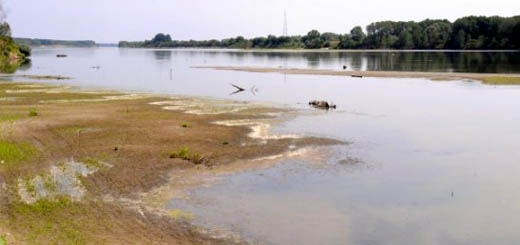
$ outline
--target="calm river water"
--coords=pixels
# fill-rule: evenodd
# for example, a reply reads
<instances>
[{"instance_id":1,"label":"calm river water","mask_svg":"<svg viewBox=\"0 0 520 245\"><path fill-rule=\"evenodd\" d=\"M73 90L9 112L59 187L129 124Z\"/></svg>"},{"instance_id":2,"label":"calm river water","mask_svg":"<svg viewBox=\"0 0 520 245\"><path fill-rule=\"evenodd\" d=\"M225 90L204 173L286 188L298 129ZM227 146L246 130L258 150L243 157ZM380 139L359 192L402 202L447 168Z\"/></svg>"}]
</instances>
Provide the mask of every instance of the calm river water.
<instances>
[{"instance_id":1,"label":"calm river water","mask_svg":"<svg viewBox=\"0 0 520 245\"><path fill-rule=\"evenodd\" d=\"M208 227L232 231L249 240L269 244L516 244L520 242L520 122L520 87L508 86L495 87L469 81L435 82L422 79L362 78L271 74L195 69L191 66L255 66L339 69L344 65L353 70L374 70L520 73L520 53L509 52L247 52L208 50L142 50L101 48L97 49L35 49L31 66L20 70L18 74L63 75L75 78L61 83L91 88L101 88L169 94L195 95L246 101L261 101L290 106L301 111L299 116L277 127L276 131L338 138L353 143L347 146L334 147L331 159L320 165L301 160L287 161L273 168L233 175L211 186L191 191L191 200L172 200L168 207L193 212L196 217L194 222ZM305 104L314 98L332 101L339 106L335 111L314 111ZM246 88L259 88L255 94L248 91L234 95L230 82ZM68 58L56 59L58 53L68 54Z\"/></svg>"}]
</instances>

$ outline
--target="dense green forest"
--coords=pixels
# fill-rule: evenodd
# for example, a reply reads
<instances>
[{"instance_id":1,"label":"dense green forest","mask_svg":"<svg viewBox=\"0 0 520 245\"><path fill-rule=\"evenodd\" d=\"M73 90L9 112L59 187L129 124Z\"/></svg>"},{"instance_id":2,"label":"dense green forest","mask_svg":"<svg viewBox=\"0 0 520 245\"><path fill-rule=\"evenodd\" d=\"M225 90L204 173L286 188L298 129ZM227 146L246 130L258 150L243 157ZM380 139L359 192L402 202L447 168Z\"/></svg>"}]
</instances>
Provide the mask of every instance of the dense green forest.
<instances>
[{"instance_id":1,"label":"dense green forest","mask_svg":"<svg viewBox=\"0 0 520 245\"><path fill-rule=\"evenodd\" d=\"M56 46L75 47L95 47L96 45L97 44L93 41L89 40L71 41L61 40L41 39L21 38L14 38L14 39L18 44L25 45L33 47Z\"/></svg>"},{"instance_id":2,"label":"dense green forest","mask_svg":"<svg viewBox=\"0 0 520 245\"><path fill-rule=\"evenodd\" d=\"M120 41L118 47L141 48L165 48L188 47L219 48L239 48L243 49L256 48L271 49L275 48L304 49L319 49L323 48L336 49L516 49L520 49L520 16L508 17L494 16L490 17L480 16L471 16L458 19L452 23L447 20L433 20L427 19L421 22L407 21L385 21L372 23L366 27L366 32L359 26L353 28L349 33L343 34L329 33L331 32L321 33L315 29L302 36L276 36L272 35L247 39L241 36L220 40L209 40L199 41L193 40L185 41L173 40L169 34L158 34L151 40L136 42Z\"/></svg>"},{"instance_id":3,"label":"dense green forest","mask_svg":"<svg viewBox=\"0 0 520 245\"><path fill-rule=\"evenodd\" d=\"M22 45L18 45L11 37L11 28L7 22L2 22L0 25L0 73L14 73L18 68L22 64L28 61L27 57L31 55L31 50L28 46Z\"/></svg>"}]
</instances>

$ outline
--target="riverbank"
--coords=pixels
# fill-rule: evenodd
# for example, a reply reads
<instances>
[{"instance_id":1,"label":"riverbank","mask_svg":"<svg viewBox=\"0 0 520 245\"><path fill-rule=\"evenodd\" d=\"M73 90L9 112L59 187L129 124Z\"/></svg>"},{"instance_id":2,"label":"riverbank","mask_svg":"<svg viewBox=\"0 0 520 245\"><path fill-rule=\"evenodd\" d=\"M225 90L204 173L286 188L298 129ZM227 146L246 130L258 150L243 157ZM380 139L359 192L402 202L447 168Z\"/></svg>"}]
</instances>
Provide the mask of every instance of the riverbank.
<instances>
[{"instance_id":1,"label":"riverbank","mask_svg":"<svg viewBox=\"0 0 520 245\"><path fill-rule=\"evenodd\" d=\"M229 71L256 72L263 73L276 73L298 75L318 75L341 76L371 77L394 78L424 78L437 81L456 80L467 79L480 81L485 84L492 85L520 85L520 74L490 73L461 73L439 72L415 72L393 71L352 71L317 69L286 68L266 67L227 66L226 66L196 66L192 68L211 69Z\"/></svg>"},{"instance_id":2,"label":"riverbank","mask_svg":"<svg viewBox=\"0 0 520 245\"><path fill-rule=\"evenodd\" d=\"M64 87L34 83L20 83L1 81L0 86L0 167L0 233L9 243L26 244L73 243L77 244L94 243L230 244L241 243L240 239L213 233L190 223L191 215L180 210L167 210L164 201L221 173L231 173L272 164L271 159L305 154L306 149L342 143L335 140L294 135L271 135L268 128L280 119L278 115L291 113L290 109L276 108L266 105L185 97L172 97L97 91L78 91Z\"/></svg>"}]
</instances>

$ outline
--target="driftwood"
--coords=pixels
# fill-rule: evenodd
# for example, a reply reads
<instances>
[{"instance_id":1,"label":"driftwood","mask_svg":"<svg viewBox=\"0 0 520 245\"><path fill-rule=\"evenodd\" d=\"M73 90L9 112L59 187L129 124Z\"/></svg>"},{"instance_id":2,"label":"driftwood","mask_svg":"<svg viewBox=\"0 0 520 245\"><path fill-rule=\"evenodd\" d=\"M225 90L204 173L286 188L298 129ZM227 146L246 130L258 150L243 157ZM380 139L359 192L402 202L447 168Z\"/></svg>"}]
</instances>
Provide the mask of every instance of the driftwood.
<instances>
[{"instance_id":1,"label":"driftwood","mask_svg":"<svg viewBox=\"0 0 520 245\"><path fill-rule=\"evenodd\" d=\"M232 95L245 91L245 89L236 85L232 84L229 84L232 86L236 88L237 90L230 94Z\"/></svg>"},{"instance_id":2,"label":"driftwood","mask_svg":"<svg viewBox=\"0 0 520 245\"><path fill-rule=\"evenodd\" d=\"M351 75L351 77L359 78L363 78L363 76L359 75Z\"/></svg>"},{"instance_id":3,"label":"driftwood","mask_svg":"<svg viewBox=\"0 0 520 245\"><path fill-rule=\"evenodd\" d=\"M336 109L336 105L335 105L331 103L327 103L329 102L325 101L313 100L315 101L310 101L309 104L310 105L316 108L329 110L330 109Z\"/></svg>"},{"instance_id":4,"label":"driftwood","mask_svg":"<svg viewBox=\"0 0 520 245\"><path fill-rule=\"evenodd\" d=\"M59 58L64 58L68 56L65 54L57 54L56 57Z\"/></svg>"},{"instance_id":5,"label":"driftwood","mask_svg":"<svg viewBox=\"0 0 520 245\"><path fill-rule=\"evenodd\" d=\"M232 84L230 85L234 87L238 90L241 91L245 91L245 89L236 85Z\"/></svg>"}]
</instances>

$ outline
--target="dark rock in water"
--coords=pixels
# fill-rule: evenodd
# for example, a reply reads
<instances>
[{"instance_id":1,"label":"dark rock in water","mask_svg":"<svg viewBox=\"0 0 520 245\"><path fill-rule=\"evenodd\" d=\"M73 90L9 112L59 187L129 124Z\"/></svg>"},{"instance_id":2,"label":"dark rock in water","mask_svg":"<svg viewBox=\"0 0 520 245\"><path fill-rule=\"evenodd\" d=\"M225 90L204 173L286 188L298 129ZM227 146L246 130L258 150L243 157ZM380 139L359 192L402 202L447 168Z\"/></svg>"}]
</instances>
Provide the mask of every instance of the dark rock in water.
<instances>
[{"instance_id":1,"label":"dark rock in water","mask_svg":"<svg viewBox=\"0 0 520 245\"><path fill-rule=\"evenodd\" d=\"M347 68L347 66L345 65L343 65L343 70L346 70Z\"/></svg>"},{"instance_id":2,"label":"dark rock in water","mask_svg":"<svg viewBox=\"0 0 520 245\"><path fill-rule=\"evenodd\" d=\"M68 56L65 54L57 54L56 57L59 58L64 58Z\"/></svg>"},{"instance_id":3,"label":"dark rock in water","mask_svg":"<svg viewBox=\"0 0 520 245\"><path fill-rule=\"evenodd\" d=\"M309 104L310 105L316 108L323 109L327 109L325 110L332 109L336 109L336 105L335 105L331 103L327 103L329 102L325 101L313 100L315 101L310 101Z\"/></svg>"}]
</instances>

